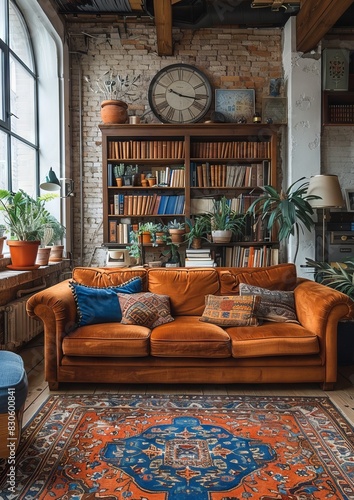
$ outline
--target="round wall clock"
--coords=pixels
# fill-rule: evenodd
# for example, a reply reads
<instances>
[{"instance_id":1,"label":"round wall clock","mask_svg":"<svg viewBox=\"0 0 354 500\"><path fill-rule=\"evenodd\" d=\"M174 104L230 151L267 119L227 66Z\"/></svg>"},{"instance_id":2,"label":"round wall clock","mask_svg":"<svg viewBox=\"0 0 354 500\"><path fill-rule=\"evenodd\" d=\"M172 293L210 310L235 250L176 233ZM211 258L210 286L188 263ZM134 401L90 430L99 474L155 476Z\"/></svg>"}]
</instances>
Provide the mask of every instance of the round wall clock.
<instances>
[{"instance_id":1,"label":"round wall clock","mask_svg":"<svg viewBox=\"0 0 354 500\"><path fill-rule=\"evenodd\" d=\"M205 115L210 107L212 99L212 88L208 79L201 71L190 65L184 64L173 64L162 69L155 75L150 84L148 92L148 98L150 107L155 116L161 121L165 123L192 123L201 120Z\"/></svg>"}]
</instances>

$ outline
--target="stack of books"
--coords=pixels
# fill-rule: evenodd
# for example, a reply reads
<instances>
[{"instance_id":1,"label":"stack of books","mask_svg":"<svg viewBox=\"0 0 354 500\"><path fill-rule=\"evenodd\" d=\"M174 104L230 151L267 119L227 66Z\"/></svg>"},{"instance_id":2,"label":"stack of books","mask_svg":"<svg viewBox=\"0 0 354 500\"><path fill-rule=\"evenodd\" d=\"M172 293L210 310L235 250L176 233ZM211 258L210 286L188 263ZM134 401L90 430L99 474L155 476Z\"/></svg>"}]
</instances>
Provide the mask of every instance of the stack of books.
<instances>
[{"instance_id":1,"label":"stack of books","mask_svg":"<svg viewBox=\"0 0 354 500\"><path fill-rule=\"evenodd\" d=\"M214 267L215 263L211 256L210 249L201 248L203 249L186 249L185 267Z\"/></svg>"}]
</instances>

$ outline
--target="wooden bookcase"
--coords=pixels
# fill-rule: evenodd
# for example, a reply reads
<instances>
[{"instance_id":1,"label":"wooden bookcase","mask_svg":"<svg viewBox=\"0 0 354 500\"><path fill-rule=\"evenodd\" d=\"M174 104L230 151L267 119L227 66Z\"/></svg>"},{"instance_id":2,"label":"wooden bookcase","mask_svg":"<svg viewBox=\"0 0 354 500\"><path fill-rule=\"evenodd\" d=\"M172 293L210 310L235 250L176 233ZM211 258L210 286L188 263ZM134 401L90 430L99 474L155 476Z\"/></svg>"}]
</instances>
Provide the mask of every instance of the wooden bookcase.
<instances>
[{"instance_id":1,"label":"wooden bookcase","mask_svg":"<svg viewBox=\"0 0 354 500\"><path fill-rule=\"evenodd\" d=\"M224 124L197 124L179 125L157 124L117 125L101 125L102 138L103 206L103 245L112 248L126 246L130 229L142 222L152 221L165 223L176 218L181 220L199 213L211 210L213 198L224 195L232 199L233 207L244 213L255 196L261 193L257 186L268 184L277 185L277 160L279 127L275 125L241 124L228 123ZM253 247L257 249L276 246L267 238L265 242L260 233L256 234L251 227L242 241L233 242L220 248L215 245L210 245L220 255L219 264L225 265L226 257L233 253L232 246ZM154 187L143 187L141 183L142 175L157 175L159 184ZM120 188L117 184L113 168L120 165L127 173Z\"/></svg>"}]
</instances>

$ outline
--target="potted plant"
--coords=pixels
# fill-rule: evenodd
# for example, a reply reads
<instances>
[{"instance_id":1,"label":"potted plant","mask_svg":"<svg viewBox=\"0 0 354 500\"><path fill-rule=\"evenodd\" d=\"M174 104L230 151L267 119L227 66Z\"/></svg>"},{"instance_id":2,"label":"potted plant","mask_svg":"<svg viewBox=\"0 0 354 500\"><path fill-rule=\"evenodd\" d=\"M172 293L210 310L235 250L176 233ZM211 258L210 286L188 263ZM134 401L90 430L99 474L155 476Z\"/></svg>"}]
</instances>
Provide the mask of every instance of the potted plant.
<instances>
[{"instance_id":1,"label":"potted plant","mask_svg":"<svg viewBox=\"0 0 354 500\"><path fill-rule=\"evenodd\" d=\"M266 220L268 230L277 229L277 236L279 241L286 240L292 235L296 238L296 249L294 259L295 263L299 247L299 228L303 230L303 226L310 231L316 225L313 219L314 211L309 201L320 198L315 195L308 195L307 192L309 181L303 182L305 176L296 181L285 191L282 189L278 192L275 187L268 185L261 187L264 193L250 205L248 212L256 219L262 221ZM301 184L296 186L299 182Z\"/></svg>"},{"instance_id":2,"label":"potted plant","mask_svg":"<svg viewBox=\"0 0 354 500\"><path fill-rule=\"evenodd\" d=\"M11 259L12 263L10 268L15 269L29 269L37 267L35 263L41 236L41 231L49 213L45 208L44 201L32 198L22 190L15 193L7 190L0 190L0 210L3 211L3 220L10 237L7 241L10 251Z\"/></svg>"},{"instance_id":3,"label":"potted plant","mask_svg":"<svg viewBox=\"0 0 354 500\"><path fill-rule=\"evenodd\" d=\"M4 257L3 256L2 252L3 250L3 245L6 239L6 235L5 237L4 234L6 230L6 226L2 224L0 224L0 258Z\"/></svg>"},{"instance_id":4,"label":"potted plant","mask_svg":"<svg viewBox=\"0 0 354 500\"><path fill-rule=\"evenodd\" d=\"M327 262L321 262L306 258L307 265L315 269L315 281L319 282L329 287L337 290L345 294L354 301L354 259L348 259L341 263L337 263L334 266ZM338 363L341 365L350 365L354 363L354 344L353 331L354 315L353 318L339 322L337 331L338 349ZM354 303L353 305L353 316L354 314Z\"/></svg>"},{"instance_id":5,"label":"potted plant","mask_svg":"<svg viewBox=\"0 0 354 500\"><path fill-rule=\"evenodd\" d=\"M174 221L169 221L167 225L167 228L171 238L172 243L179 243L183 242L185 233L186 231L185 226L185 222L181 222L176 219L172 220Z\"/></svg>"},{"instance_id":6,"label":"potted plant","mask_svg":"<svg viewBox=\"0 0 354 500\"><path fill-rule=\"evenodd\" d=\"M207 240L207 236L211 231L211 226L210 217L206 214L202 214L200 215L196 215L193 221L186 217L186 223L188 230L185 234L185 238L189 247L196 249L201 248L203 239Z\"/></svg>"},{"instance_id":7,"label":"potted plant","mask_svg":"<svg viewBox=\"0 0 354 500\"><path fill-rule=\"evenodd\" d=\"M181 260L179 252L179 245L173 242L171 238L169 236L166 242L166 248L161 253L161 255L168 258L167 262L165 264L166 267L180 267L181 265Z\"/></svg>"},{"instance_id":8,"label":"potted plant","mask_svg":"<svg viewBox=\"0 0 354 500\"><path fill-rule=\"evenodd\" d=\"M134 259L135 259L135 264L139 266L142 262L142 245L140 239L140 237L138 231L133 230L129 232L129 236L130 244L126 247L129 251L129 255Z\"/></svg>"},{"instance_id":9,"label":"potted plant","mask_svg":"<svg viewBox=\"0 0 354 500\"><path fill-rule=\"evenodd\" d=\"M126 123L128 119L128 104L122 99L136 100L132 98L138 86L138 82L140 79L140 75L131 77L127 76L125 78L113 73L113 69L110 69L92 83L90 77L84 76L85 80L88 84L91 91L102 95L103 99L101 103L101 116L103 123L107 124L118 123Z\"/></svg>"},{"instance_id":10,"label":"potted plant","mask_svg":"<svg viewBox=\"0 0 354 500\"><path fill-rule=\"evenodd\" d=\"M236 234L241 231L244 225L244 215L236 212L231 208L229 200L224 196L219 199L214 200L213 205L213 212L209 213L211 227L211 231L213 242L218 243L226 243L230 241L233 234Z\"/></svg>"}]
</instances>

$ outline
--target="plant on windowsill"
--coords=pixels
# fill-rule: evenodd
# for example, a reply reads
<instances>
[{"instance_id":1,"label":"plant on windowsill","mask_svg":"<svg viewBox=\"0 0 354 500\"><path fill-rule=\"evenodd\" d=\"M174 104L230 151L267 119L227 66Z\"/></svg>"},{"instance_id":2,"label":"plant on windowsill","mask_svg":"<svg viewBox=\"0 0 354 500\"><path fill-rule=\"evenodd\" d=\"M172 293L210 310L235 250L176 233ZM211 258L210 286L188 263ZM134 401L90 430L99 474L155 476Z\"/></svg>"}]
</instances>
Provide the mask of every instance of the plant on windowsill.
<instances>
[{"instance_id":1,"label":"plant on windowsill","mask_svg":"<svg viewBox=\"0 0 354 500\"><path fill-rule=\"evenodd\" d=\"M233 234L241 233L245 223L245 218L244 214L240 214L233 210L232 211L230 201L224 196L213 201L213 211L208 214L210 219L212 239L216 243L225 243L230 242Z\"/></svg>"},{"instance_id":2,"label":"plant on windowsill","mask_svg":"<svg viewBox=\"0 0 354 500\"><path fill-rule=\"evenodd\" d=\"M10 237L7 241L10 250L10 254L12 263L10 268L15 269L25 269L38 267L35 262L43 228L49 214L44 205L45 201L38 199L34 199L22 190L15 193L7 190L0 190L0 209L3 213L3 220Z\"/></svg>"},{"instance_id":3,"label":"plant on windowsill","mask_svg":"<svg viewBox=\"0 0 354 500\"><path fill-rule=\"evenodd\" d=\"M5 237L4 234L6 230L6 226L2 224L0 224L0 258L3 258L3 245L6 239L6 235Z\"/></svg>"},{"instance_id":4,"label":"plant on windowsill","mask_svg":"<svg viewBox=\"0 0 354 500\"><path fill-rule=\"evenodd\" d=\"M91 81L90 77L86 76L84 78L88 84L89 90L97 94L101 94L103 98L101 105L101 116L103 123L107 124L118 123L126 123L128 119L128 105L126 101L132 102L138 98L134 96L138 86L138 82L140 79L140 75L131 77L127 76L123 77L114 73L112 68L110 69L101 76L103 77L97 77L95 81Z\"/></svg>"},{"instance_id":5,"label":"plant on windowsill","mask_svg":"<svg viewBox=\"0 0 354 500\"><path fill-rule=\"evenodd\" d=\"M268 231L277 230L277 236L279 241L286 240L292 235L296 238L296 249L294 259L295 263L299 247L299 234L300 228L303 233L303 226L309 231L316 225L313 219L314 211L309 201L320 198L321 197L314 195L307 195L309 181L304 182L305 176L296 181L285 191L282 189L278 192L275 187L268 185L261 187L264 194L255 200L249 208L247 213L253 216L255 220L259 222L266 221ZM301 184L296 186L299 182Z\"/></svg>"}]
</instances>

